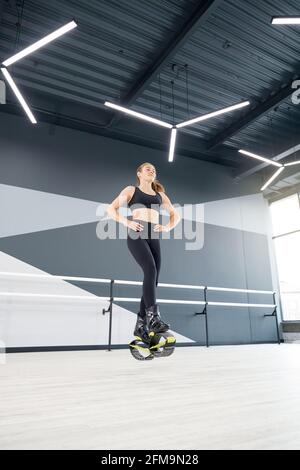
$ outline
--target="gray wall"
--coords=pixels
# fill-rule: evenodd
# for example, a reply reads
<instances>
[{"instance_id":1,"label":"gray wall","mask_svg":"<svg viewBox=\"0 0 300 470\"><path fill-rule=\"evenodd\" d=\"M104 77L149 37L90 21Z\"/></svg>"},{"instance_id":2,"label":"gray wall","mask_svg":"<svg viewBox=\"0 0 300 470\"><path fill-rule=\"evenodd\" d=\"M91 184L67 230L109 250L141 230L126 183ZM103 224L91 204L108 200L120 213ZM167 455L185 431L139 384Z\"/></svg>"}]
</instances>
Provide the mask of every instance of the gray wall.
<instances>
[{"instance_id":1,"label":"gray wall","mask_svg":"<svg viewBox=\"0 0 300 470\"><path fill-rule=\"evenodd\" d=\"M172 202L181 208L188 203L199 210L200 218L193 223L196 233L205 235L203 247L197 250L186 250L186 239L161 239L162 263L159 282L269 290L278 289L273 265L268 206L259 190L260 182L254 176L238 184L233 181L230 169L221 166L176 155L174 163L169 164L165 153L140 146L68 129L41 124L35 127L22 118L3 114L0 117L0 203L0 253L1 271L49 274L133 280L142 280L142 272L127 250L126 239L100 240L96 235L98 219L96 210L111 202L126 185L135 184L135 170L143 161L150 161L156 166L159 180L163 183ZM106 303L98 304L94 302L95 295L109 295L105 285L79 284L48 280L10 279L0 276L0 291L79 295L90 296L92 300L71 301L5 297L0 299L0 337L8 347L92 345L107 344L107 317L100 314ZM210 341L214 344L227 344L276 341L275 321L262 316L271 309L212 307L209 312ZM161 304L161 312L176 333L179 343L205 342L204 317L194 316L198 306L190 306ZM138 303L115 304L113 341L116 345L127 344L131 339ZM219 293L211 296L211 300L258 303L272 303L271 296ZM159 288L158 298L201 299L202 295L192 291ZM141 287L123 287L116 290L118 296L141 297Z\"/></svg>"}]
</instances>

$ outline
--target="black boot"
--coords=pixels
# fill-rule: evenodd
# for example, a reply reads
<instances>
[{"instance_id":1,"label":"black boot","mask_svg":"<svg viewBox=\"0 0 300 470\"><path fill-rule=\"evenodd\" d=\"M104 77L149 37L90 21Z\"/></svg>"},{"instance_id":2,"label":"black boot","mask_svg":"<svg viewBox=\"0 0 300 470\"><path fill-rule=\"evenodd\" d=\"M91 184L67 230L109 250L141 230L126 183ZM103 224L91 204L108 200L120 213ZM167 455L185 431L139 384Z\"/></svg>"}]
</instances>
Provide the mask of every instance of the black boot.
<instances>
[{"instance_id":1,"label":"black boot","mask_svg":"<svg viewBox=\"0 0 300 470\"><path fill-rule=\"evenodd\" d=\"M170 327L170 325L163 322L160 316L158 304L154 304L154 305L146 309L147 326L149 334L153 332L156 333L162 333L167 331Z\"/></svg>"},{"instance_id":2,"label":"black boot","mask_svg":"<svg viewBox=\"0 0 300 470\"><path fill-rule=\"evenodd\" d=\"M134 336L136 336L138 337L145 342L148 343L150 340L148 332L147 324L146 320L146 316L145 314L142 318L138 312L137 316L137 320L134 331Z\"/></svg>"}]
</instances>

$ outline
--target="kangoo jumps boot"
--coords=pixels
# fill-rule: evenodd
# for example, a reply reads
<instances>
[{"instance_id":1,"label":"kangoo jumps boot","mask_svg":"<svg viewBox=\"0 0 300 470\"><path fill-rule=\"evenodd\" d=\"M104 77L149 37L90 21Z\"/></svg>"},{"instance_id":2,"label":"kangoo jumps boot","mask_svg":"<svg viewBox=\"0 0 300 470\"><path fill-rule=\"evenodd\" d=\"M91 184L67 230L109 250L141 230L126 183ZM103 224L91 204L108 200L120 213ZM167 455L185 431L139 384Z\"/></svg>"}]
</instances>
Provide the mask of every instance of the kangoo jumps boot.
<instances>
[{"instance_id":1,"label":"kangoo jumps boot","mask_svg":"<svg viewBox=\"0 0 300 470\"><path fill-rule=\"evenodd\" d=\"M170 327L170 325L163 322L160 316L159 308L157 304L154 304L154 305L146 309L147 326L149 335L151 332L156 333L162 333L167 331Z\"/></svg>"},{"instance_id":2,"label":"kangoo jumps boot","mask_svg":"<svg viewBox=\"0 0 300 470\"><path fill-rule=\"evenodd\" d=\"M140 338L143 341L147 343L149 342L149 335L147 326L146 315L142 316L141 316L139 312L137 315L137 320L134 331L134 336L136 336Z\"/></svg>"}]
</instances>

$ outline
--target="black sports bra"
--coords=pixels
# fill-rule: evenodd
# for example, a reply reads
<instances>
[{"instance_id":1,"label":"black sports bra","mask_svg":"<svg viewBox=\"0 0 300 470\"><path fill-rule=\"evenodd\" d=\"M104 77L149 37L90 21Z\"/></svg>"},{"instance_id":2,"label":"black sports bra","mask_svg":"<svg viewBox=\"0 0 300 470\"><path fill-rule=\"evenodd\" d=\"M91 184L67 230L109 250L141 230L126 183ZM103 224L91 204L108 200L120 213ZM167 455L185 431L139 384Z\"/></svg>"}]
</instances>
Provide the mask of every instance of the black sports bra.
<instances>
[{"instance_id":1,"label":"black sports bra","mask_svg":"<svg viewBox=\"0 0 300 470\"><path fill-rule=\"evenodd\" d=\"M142 191L136 186L135 191L131 199L128 203L128 207L131 207L134 203L135 207L135 208L144 207L151 208L159 211L159 207L162 203L162 198L160 194L156 193L155 195L151 195L146 193Z\"/></svg>"}]
</instances>

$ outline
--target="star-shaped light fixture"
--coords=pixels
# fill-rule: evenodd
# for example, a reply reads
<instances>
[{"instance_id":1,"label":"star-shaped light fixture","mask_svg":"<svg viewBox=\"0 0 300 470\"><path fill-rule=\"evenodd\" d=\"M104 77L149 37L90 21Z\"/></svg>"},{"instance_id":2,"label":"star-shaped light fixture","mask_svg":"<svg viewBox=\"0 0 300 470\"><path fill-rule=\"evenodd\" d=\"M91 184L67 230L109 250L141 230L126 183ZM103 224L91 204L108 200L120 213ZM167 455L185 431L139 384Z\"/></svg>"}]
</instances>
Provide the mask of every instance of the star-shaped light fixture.
<instances>
[{"instance_id":1,"label":"star-shaped light fixture","mask_svg":"<svg viewBox=\"0 0 300 470\"><path fill-rule=\"evenodd\" d=\"M264 191L285 169L287 167L300 164L300 159L299 161L295 161L288 163L282 164L275 161L259 155L249 152L245 150L239 150L239 153L265 162L277 167L279 168L276 171L266 183L262 186L261 191Z\"/></svg>"},{"instance_id":2,"label":"star-shaped light fixture","mask_svg":"<svg viewBox=\"0 0 300 470\"><path fill-rule=\"evenodd\" d=\"M174 157L176 142L177 133L178 129L192 125L199 122L210 119L216 116L230 112L244 107L250 105L249 101L242 102L220 110L194 118L190 120L175 125L153 118L149 116L118 105L105 100L105 106L112 108L140 119L145 120L157 125L171 129L171 134L169 152L169 162L173 161Z\"/></svg>"},{"instance_id":3,"label":"star-shaped light fixture","mask_svg":"<svg viewBox=\"0 0 300 470\"><path fill-rule=\"evenodd\" d=\"M11 88L24 110L31 122L31 123L35 124L37 123L36 119L25 100L7 68L8 67L15 63L49 43L68 32L77 27L77 23L73 20L40 40L29 46L24 49L11 57L7 59L3 62L1 67L1 71Z\"/></svg>"}]
</instances>

